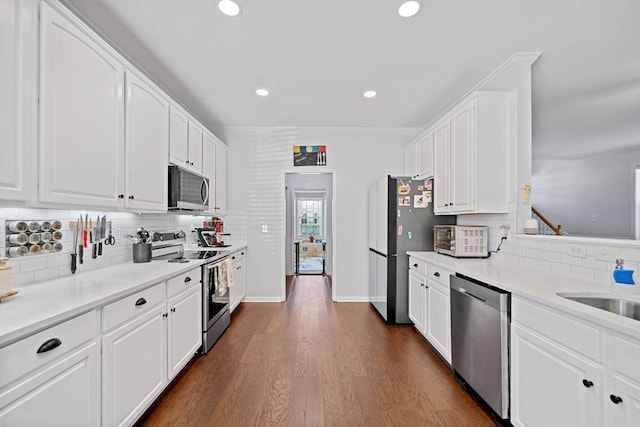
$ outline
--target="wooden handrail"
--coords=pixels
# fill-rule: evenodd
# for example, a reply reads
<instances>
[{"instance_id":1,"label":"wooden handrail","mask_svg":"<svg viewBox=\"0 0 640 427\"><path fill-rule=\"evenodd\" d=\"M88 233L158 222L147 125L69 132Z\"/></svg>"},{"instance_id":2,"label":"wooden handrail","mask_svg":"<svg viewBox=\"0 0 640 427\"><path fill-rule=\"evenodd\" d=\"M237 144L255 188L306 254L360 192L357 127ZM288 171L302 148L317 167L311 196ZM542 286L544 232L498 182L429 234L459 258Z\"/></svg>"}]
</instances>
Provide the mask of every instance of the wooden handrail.
<instances>
[{"instance_id":1,"label":"wooden handrail","mask_svg":"<svg viewBox=\"0 0 640 427\"><path fill-rule=\"evenodd\" d=\"M535 215L541 219L556 235L563 235L563 232L562 227L559 223L557 226L553 224L543 215L535 208L532 205L531 209L534 215Z\"/></svg>"}]
</instances>

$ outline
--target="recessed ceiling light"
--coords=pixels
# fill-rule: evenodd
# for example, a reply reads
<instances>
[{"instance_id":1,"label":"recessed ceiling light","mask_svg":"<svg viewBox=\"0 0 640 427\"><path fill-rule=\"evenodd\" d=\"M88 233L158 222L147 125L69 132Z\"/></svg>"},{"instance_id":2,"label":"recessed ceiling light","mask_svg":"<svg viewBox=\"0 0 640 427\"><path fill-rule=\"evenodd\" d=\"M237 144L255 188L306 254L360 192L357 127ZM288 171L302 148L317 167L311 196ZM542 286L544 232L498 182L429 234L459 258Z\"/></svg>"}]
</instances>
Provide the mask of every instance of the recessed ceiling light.
<instances>
[{"instance_id":1,"label":"recessed ceiling light","mask_svg":"<svg viewBox=\"0 0 640 427\"><path fill-rule=\"evenodd\" d=\"M260 96L267 96L269 95L269 91L261 88L256 90L256 94Z\"/></svg>"},{"instance_id":2,"label":"recessed ceiling light","mask_svg":"<svg viewBox=\"0 0 640 427\"><path fill-rule=\"evenodd\" d=\"M369 90L369 91L364 92L364 94L363 94L365 98L372 98L376 96L377 94L377 92L373 90Z\"/></svg>"},{"instance_id":3,"label":"recessed ceiling light","mask_svg":"<svg viewBox=\"0 0 640 427\"><path fill-rule=\"evenodd\" d=\"M411 17L418 13L420 9L420 2L413 0L409 0L411 1L406 1L401 4L398 10L399 15L402 17Z\"/></svg>"},{"instance_id":4,"label":"recessed ceiling light","mask_svg":"<svg viewBox=\"0 0 640 427\"><path fill-rule=\"evenodd\" d=\"M241 10L239 5L235 2L231 0L221 0L218 4L219 10L224 14L228 16L235 16L239 15Z\"/></svg>"}]
</instances>

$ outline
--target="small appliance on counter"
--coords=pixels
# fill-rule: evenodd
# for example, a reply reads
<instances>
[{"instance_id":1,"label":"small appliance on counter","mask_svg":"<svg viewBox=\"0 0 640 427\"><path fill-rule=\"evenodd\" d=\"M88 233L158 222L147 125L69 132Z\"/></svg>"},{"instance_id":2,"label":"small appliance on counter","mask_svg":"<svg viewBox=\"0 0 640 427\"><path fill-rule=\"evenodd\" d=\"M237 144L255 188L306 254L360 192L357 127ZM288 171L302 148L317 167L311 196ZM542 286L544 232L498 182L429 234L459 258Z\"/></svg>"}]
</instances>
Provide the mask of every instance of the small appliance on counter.
<instances>
[{"instance_id":1,"label":"small appliance on counter","mask_svg":"<svg viewBox=\"0 0 640 427\"><path fill-rule=\"evenodd\" d=\"M472 257L478 257L480 258L488 256L488 226L454 225L436 225L433 227L434 239L434 251L443 254L449 255L457 258Z\"/></svg>"},{"instance_id":2,"label":"small appliance on counter","mask_svg":"<svg viewBox=\"0 0 640 427\"><path fill-rule=\"evenodd\" d=\"M225 244L223 240L222 241L222 236L230 236L230 233L226 233L218 232L217 229L223 229L220 227L198 227L194 229L196 231L198 239L198 246L203 247L227 247L231 245Z\"/></svg>"}]
</instances>

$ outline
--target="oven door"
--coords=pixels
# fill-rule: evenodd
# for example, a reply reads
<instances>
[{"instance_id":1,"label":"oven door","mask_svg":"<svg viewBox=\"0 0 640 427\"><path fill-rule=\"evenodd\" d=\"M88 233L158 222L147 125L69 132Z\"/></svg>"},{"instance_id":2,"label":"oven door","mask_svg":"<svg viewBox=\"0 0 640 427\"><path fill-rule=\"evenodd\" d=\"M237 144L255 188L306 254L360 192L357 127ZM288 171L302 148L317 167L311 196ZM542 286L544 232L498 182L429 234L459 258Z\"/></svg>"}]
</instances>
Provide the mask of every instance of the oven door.
<instances>
[{"instance_id":1,"label":"oven door","mask_svg":"<svg viewBox=\"0 0 640 427\"><path fill-rule=\"evenodd\" d=\"M229 307L229 290L227 286L227 274L225 262L218 262L203 266L203 275L204 279L203 284L203 323L204 331L206 331L218 320Z\"/></svg>"}]
</instances>

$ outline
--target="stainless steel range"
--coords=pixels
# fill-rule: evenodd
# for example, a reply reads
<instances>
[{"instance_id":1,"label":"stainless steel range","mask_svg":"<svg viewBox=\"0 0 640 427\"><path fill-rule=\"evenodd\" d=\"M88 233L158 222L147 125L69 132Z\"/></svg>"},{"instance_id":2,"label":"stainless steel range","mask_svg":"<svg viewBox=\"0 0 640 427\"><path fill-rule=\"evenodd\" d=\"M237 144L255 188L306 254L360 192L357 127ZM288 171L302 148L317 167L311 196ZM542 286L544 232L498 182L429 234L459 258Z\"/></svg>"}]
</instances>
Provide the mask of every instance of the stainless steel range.
<instances>
[{"instance_id":1,"label":"stainless steel range","mask_svg":"<svg viewBox=\"0 0 640 427\"><path fill-rule=\"evenodd\" d=\"M229 253L213 250L185 251L183 246L186 241L184 231L153 233L152 246L152 259L157 261L164 260L183 263L195 260L205 260L202 267L203 321L202 319L203 338L202 353L207 353L230 324L230 312L229 295L225 277L228 266Z\"/></svg>"}]
</instances>

